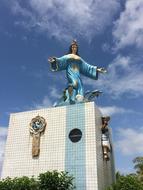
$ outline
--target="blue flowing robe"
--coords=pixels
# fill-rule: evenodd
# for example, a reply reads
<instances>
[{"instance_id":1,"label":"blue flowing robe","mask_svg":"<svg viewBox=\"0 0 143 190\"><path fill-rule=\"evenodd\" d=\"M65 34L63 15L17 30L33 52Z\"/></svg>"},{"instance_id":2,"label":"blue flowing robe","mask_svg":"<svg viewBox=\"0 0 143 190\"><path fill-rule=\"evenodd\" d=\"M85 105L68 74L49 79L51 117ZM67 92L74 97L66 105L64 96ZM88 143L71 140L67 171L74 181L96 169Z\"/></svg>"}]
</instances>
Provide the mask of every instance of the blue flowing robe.
<instances>
[{"instance_id":1,"label":"blue flowing robe","mask_svg":"<svg viewBox=\"0 0 143 190\"><path fill-rule=\"evenodd\" d=\"M97 68L98 67L90 65L87 63L81 58L78 60L71 58L69 54L67 55L65 55L59 58L55 58L55 62L51 64L51 67L52 71L57 71L66 70L66 73L68 81L68 86L72 86L75 90L75 95L79 95L84 96L83 86L82 81L80 75L80 73L83 74L83 75L96 80L98 79L98 75Z\"/></svg>"}]
</instances>

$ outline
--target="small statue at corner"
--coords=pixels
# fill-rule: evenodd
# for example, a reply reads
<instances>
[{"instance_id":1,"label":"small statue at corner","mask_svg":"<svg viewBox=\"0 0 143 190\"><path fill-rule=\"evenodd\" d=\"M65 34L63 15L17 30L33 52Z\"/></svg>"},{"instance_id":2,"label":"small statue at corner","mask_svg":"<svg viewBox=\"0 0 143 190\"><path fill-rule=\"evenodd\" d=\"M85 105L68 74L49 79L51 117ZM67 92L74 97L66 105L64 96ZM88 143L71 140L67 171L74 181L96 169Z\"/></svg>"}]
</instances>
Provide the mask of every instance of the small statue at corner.
<instances>
[{"instance_id":1,"label":"small statue at corner","mask_svg":"<svg viewBox=\"0 0 143 190\"><path fill-rule=\"evenodd\" d=\"M52 72L53 71L57 71L66 70L66 74L68 83L63 93L63 96L58 104L59 105L73 104L83 102L85 102L89 100L95 96L97 96L102 92L100 91L93 91L89 93L88 91L87 95L84 91L82 81L80 75L80 74L84 74L83 75L93 79L96 80L98 79L98 73L105 73L107 72L106 69L102 68L97 68L99 67L90 65L81 58L78 52L78 45L76 41L77 40L73 40L70 46L68 54L65 55L59 58L54 57L50 57L48 60L50 64Z\"/></svg>"},{"instance_id":2,"label":"small statue at corner","mask_svg":"<svg viewBox=\"0 0 143 190\"><path fill-rule=\"evenodd\" d=\"M110 119L110 117L108 116L104 117L102 117L102 130L101 128L102 132L102 140L103 154L104 159L107 161L109 160L109 153L111 149L110 145L109 134L108 123Z\"/></svg>"}]
</instances>

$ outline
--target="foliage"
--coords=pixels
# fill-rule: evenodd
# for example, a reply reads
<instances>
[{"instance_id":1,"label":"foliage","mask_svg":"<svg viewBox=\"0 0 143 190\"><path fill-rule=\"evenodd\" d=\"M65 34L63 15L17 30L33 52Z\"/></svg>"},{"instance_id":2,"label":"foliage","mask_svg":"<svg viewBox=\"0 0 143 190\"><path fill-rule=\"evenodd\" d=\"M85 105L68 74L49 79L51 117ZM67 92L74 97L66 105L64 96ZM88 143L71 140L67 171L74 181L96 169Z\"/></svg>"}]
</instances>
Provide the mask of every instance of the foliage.
<instances>
[{"instance_id":1,"label":"foliage","mask_svg":"<svg viewBox=\"0 0 143 190\"><path fill-rule=\"evenodd\" d=\"M117 180L116 183L111 186L112 187L107 188L107 190L143 190L143 186L139 180L137 176L138 175L132 174L131 175L127 175L125 176L121 175Z\"/></svg>"},{"instance_id":2,"label":"foliage","mask_svg":"<svg viewBox=\"0 0 143 190\"><path fill-rule=\"evenodd\" d=\"M57 189L60 190L69 190L73 189L73 185L72 183L73 177L70 176L69 177L67 172L62 172L58 173L57 171L49 172L49 171L47 172L39 175L40 186L40 190L56 190L56 188L57 187L58 187Z\"/></svg>"},{"instance_id":3,"label":"foliage","mask_svg":"<svg viewBox=\"0 0 143 190\"><path fill-rule=\"evenodd\" d=\"M34 177L30 178L26 177L26 176L18 178L18 177L12 179L10 178L9 177L0 181L0 190L73 190L74 188L72 183L73 177L68 175L68 173L66 172L59 172L55 171L51 172L48 171L48 172L40 174L37 179L33 178Z\"/></svg>"},{"instance_id":4,"label":"foliage","mask_svg":"<svg viewBox=\"0 0 143 190\"><path fill-rule=\"evenodd\" d=\"M37 181L33 178L29 178L25 176L24 176L20 178L17 178L17 177L13 179L9 178L9 177L0 181L0 190L39 190L39 185Z\"/></svg>"},{"instance_id":5,"label":"foliage","mask_svg":"<svg viewBox=\"0 0 143 190\"><path fill-rule=\"evenodd\" d=\"M136 169L136 175L135 173L127 175L126 176L122 175L118 172L116 174L116 183L115 183L106 189L107 190L143 190L143 157L136 157L133 161L134 165L134 169Z\"/></svg>"},{"instance_id":6,"label":"foliage","mask_svg":"<svg viewBox=\"0 0 143 190\"><path fill-rule=\"evenodd\" d=\"M14 184L12 179L8 177L9 178L4 179L0 181L0 190L12 190L13 189L14 190Z\"/></svg>"},{"instance_id":7,"label":"foliage","mask_svg":"<svg viewBox=\"0 0 143 190\"><path fill-rule=\"evenodd\" d=\"M116 181L120 179L121 175L119 171L117 171L116 174Z\"/></svg>"},{"instance_id":8,"label":"foliage","mask_svg":"<svg viewBox=\"0 0 143 190\"><path fill-rule=\"evenodd\" d=\"M143 182L143 157L136 157L133 161L134 165L135 163L134 167L136 170L138 177L141 182Z\"/></svg>"}]
</instances>

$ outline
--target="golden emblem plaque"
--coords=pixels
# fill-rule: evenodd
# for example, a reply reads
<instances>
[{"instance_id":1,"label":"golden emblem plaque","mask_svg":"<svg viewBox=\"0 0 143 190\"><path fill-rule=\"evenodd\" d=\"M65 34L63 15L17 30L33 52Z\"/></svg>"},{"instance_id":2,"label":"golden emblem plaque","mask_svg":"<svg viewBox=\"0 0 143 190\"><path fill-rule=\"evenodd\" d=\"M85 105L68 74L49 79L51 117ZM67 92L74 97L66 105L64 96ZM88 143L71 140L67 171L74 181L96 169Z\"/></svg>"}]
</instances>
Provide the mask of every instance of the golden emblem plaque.
<instances>
[{"instance_id":1,"label":"golden emblem plaque","mask_svg":"<svg viewBox=\"0 0 143 190\"><path fill-rule=\"evenodd\" d=\"M40 152L40 138L42 133L44 133L45 129L47 124L44 118L38 115L39 116L37 116L31 120L30 125L30 133L32 136L33 137L32 142L32 157L38 157Z\"/></svg>"}]
</instances>

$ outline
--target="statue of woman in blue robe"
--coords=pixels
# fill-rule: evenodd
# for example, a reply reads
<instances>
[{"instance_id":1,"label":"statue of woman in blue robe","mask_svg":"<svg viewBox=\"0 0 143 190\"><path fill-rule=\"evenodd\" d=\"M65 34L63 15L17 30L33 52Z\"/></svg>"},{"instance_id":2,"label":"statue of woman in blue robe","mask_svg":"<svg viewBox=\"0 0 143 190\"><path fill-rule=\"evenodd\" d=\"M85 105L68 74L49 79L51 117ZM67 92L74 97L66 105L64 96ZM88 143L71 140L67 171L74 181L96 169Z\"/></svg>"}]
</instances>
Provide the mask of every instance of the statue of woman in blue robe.
<instances>
[{"instance_id":1,"label":"statue of woman in blue robe","mask_svg":"<svg viewBox=\"0 0 143 190\"><path fill-rule=\"evenodd\" d=\"M104 73L107 71L103 68L99 68L95 66L90 65L87 63L79 56L78 51L78 45L76 41L74 40L71 45L68 54L63 56L59 58L53 57L51 57L47 60L50 62L52 72L53 71L57 71L66 70L66 74L68 82L67 87L64 92L63 101L62 99L63 102L71 104L80 102L84 102L84 93L82 81L80 75L81 74L82 74L90 78L97 80L98 78L98 73Z\"/></svg>"}]
</instances>

